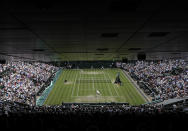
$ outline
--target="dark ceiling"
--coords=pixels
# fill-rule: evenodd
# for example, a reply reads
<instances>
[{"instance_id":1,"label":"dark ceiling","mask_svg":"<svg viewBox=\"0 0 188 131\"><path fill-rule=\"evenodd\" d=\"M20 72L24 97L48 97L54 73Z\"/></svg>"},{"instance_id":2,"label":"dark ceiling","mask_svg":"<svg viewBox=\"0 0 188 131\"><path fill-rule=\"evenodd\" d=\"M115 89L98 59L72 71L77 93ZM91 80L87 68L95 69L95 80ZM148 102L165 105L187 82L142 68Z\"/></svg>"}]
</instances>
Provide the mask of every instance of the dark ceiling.
<instances>
[{"instance_id":1,"label":"dark ceiling","mask_svg":"<svg viewBox=\"0 0 188 131\"><path fill-rule=\"evenodd\" d=\"M188 12L187 4L179 2L156 1L150 0L117 0L95 1L91 1L83 2L70 0L58 2L59 1L43 2L24 2L20 3L16 2L10 2L7 0L0 5L0 53L1 57L19 56L16 58L27 58L31 60L44 60L42 61L58 60L120 60L125 57L129 59L136 59L138 53L142 52L146 53L147 59L180 58L187 59L188 55Z\"/></svg>"}]
</instances>

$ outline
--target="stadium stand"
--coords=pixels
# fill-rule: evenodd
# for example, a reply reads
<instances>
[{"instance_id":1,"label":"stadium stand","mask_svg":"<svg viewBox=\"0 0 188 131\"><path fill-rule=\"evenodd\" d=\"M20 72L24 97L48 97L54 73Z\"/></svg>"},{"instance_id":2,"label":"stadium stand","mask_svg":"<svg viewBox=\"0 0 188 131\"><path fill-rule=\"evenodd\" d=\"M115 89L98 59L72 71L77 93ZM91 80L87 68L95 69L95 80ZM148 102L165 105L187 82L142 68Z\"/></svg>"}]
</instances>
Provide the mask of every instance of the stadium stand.
<instances>
[{"instance_id":1,"label":"stadium stand","mask_svg":"<svg viewBox=\"0 0 188 131\"><path fill-rule=\"evenodd\" d=\"M0 3L0 125L0 129L4 131L26 130L55 131L53 130L78 131L99 131L103 130L114 131L130 131L134 130L139 131L155 131L166 130L187 131L188 106L188 14L187 1L149 0L107 0L83 1L78 0L74 1L70 0L52 1L18 1L2 0ZM119 80L114 79L119 71Z\"/></svg>"},{"instance_id":2,"label":"stadium stand","mask_svg":"<svg viewBox=\"0 0 188 131\"><path fill-rule=\"evenodd\" d=\"M15 129L18 127L24 130L26 128L32 125L31 130L40 129L45 130L54 127L59 121L63 122L62 126L55 126L55 129L70 129L97 130L100 128L111 130L118 129L134 128L137 122L147 119L147 122L154 125L156 121L160 120L159 124L163 124L164 120L162 120L164 116L168 116L168 121L176 119L181 121L182 117L187 118L183 115L187 113L188 100L174 101L168 104L159 104L153 103L134 106L124 103L120 104L112 103L89 104L79 103L62 103L62 105L46 106L42 106L42 104L36 105L34 101L36 101L33 96L40 94L49 86L51 80L57 79L55 74L59 69L57 67L42 63L34 62L35 63L23 62L12 62L14 63L5 64L0 66L1 74L1 86L4 86L0 90L1 99L0 102L0 120L6 129ZM123 69L127 70L132 77L139 82L145 83L142 88L144 90L148 89L150 96L153 92L155 97L158 92L160 101L167 100L171 98L187 97L187 73L186 62L182 60L171 60L169 61L161 61L157 63L144 61L138 61L133 64L130 63L122 64ZM172 73L175 68L182 68L181 72ZM148 126L143 129L149 129L154 129L153 126ZM105 119L107 125L101 125ZM126 125L122 125L122 121L128 123ZM137 125L135 128L139 127L141 125ZM168 72L168 76L164 75ZM157 88L155 93L154 90L155 88ZM178 93L174 94L175 90ZM120 124L116 121L121 121ZM85 123L84 126L80 123ZM133 121L135 124L131 124Z\"/></svg>"},{"instance_id":3,"label":"stadium stand","mask_svg":"<svg viewBox=\"0 0 188 131\"><path fill-rule=\"evenodd\" d=\"M174 105L163 106L161 105L145 105L135 106L110 104L104 105L98 105L94 106L78 104L64 104L61 106L30 106L26 104L16 103L18 102L4 101L0 101L0 118L1 124L3 124L5 129L10 129L10 130L14 129L25 130L29 126L31 130L38 129L46 130L52 128L56 130L63 129L78 129L87 130L92 126L102 129L106 130L106 129L110 130L121 129L140 129L140 123L145 124L147 123L147 126L143 127L144 130L159 130L163 124L166 126L162 129L167 129L171 126L179 129L186 128L186 124L183 124L182 118L188 118L184 115L186 111L181 103ZM170 125L165 121L169 121L173 122L178 121L181 122L181 125L176 122L176 125ZM186 100L183 104L186 105L188 104Z\"/></svg>"},{"instance_id":4,"label":"stadium stand","mask_svg":"<svg viewBox=\"0 0 188 131\"><path fill-rule=\"evenodd\" d=\"M13 63L5 64L3 67L4 71L1 74L0 83L1 87L3 87L0 91L1 100L5 100L14 101L31 105L35 105L35 97L36 95L45 84L49 82L49 78L59 69L57 67L51 66L50 65L36 62L32 63L26 62L11 62Z\"/></svg>"},{"instance_id":5,"label":"stadium stand","mask_svg":"<svg viewBox=\"0 0 188 131\"><path fill-rule=\"evenodd\" d=\"M135 62L137 63L127 64L123 64L123 68L129 72L130 76L131 76L137 81L141 88L145 90L146 93L152 96L154 100L166 100L170 98L181 98L187 96L188 90L187 91L188 86L188 82L187 75L188 71L187 68L187 64L188 63L183 60L166 60L162 61L155 62L139 61Z\"/></svg>"}]
</instances>

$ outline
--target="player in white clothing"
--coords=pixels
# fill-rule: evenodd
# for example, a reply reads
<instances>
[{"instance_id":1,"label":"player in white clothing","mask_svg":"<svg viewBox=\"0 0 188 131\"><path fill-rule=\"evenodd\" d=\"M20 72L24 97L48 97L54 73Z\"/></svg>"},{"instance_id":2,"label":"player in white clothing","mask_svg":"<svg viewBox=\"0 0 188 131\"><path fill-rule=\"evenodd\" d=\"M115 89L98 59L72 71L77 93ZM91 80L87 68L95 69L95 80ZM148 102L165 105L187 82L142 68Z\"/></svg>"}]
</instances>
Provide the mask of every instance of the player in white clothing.
<instances>
[{"instance_id":1,"label":"player in white clothing","mask_svg":"<svg viewBox=\"0 0 188 131\"><path fill-rule=\"evenodd\" d=\"M98 91L100 90L96 90L96 94L99 95L100 95L102 94Z\"/></svg>"}]
</instances>

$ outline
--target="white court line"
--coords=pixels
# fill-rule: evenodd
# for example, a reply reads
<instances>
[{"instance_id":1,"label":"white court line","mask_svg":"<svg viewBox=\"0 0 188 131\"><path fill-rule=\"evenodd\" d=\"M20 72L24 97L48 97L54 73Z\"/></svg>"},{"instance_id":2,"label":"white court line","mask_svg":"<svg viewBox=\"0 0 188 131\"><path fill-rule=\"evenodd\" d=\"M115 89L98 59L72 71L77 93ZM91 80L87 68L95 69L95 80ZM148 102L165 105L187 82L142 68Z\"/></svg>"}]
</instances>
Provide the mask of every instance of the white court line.
<instances>
[{"instance_id":1,"label":"white court line","mask_svg":"<svg viewBox=\"0 0 188 131\"><path fill-rule=\"evenodd\" d=\"M80 79L79 79L78 87L77 88L78 88L77 95L78 96L78 93L79 93ZM79 72L79 76L80 76L80 72ZM80 77L79 78L80 78Z\"/></svg>"},{"instance_id":2,"label":"white court line","mask_svg":"<svg viewBox=\"0 0 188 131\"><path fill-rule=\"evenodd\" d=\"M123 79L128 80L128 81L131 81L128 79L128 76L126 76L126 74L121 70L122 73L124 75ZM135 99L136 97L134 97L128 94L129 99L132 99L134 101L134 103L136 103L136 100ZM128 91L130 92L131 89L127 88ZM133 88L136 88L134 85L132 85L133 86ZM142 95L138 92L139 95ZM131 82L128 82L131 83ZM138 91L137 89L136 90ZM133 83L132 83L133 84Z\"/></svg>"},{"instance_id":3,"label":"white court line","mask_svg":"<svg viewBox=\"0 0 188 131\"><path fill-rule=\"evenodd\" d=\"M81 79L79 80L108 80L106 79L98 79L100 78L96 79L95 77L95 79L92 77L88 79L79 78Z\"/></svg>"},{"instance_id":4,"label":"white court line","mask_svg":"<svg viewBox=\"0 0 188 131\"><path fill-rule=\"evenodd\" d=\"M78 73L77 72L76 76L73 87L71 97L73 96L74 91L77 78Z\"/></svg>"},{"instance_id":5,"label":"white court line","mask_svg":"<svg viewBox=\"0 0 188 131\"><path fill-rule=\"evenodd\" d=\"M94 79L92 77L92 82L93 80L92 84L93 82L92 87L95 92L94 82Z\"/></svg>"},{"instance_id":6,"label":"white court line","mask_svg":"<svg viewBox=\"0 0 188 131\"><path fill-rule=\"evenodd\" d=\"M96 96L97 102L99 102L98 99L97 92L96 94L96 89L94 85L94 79L93 81L93 85ZM95 70L94 71L95 73Z\"/></svg>"},{"instance_id":7,"label":"white court line","mask_svg":"<svg viewBox=\"0 0 188 131\"><path fill-rule=\"evenodd\" d=\"M119 97L117 98L121 97L125 97L123 96L100 96L103 97L111 98L116 97L114 98ZM86 97L87 98L89 96L72 96L75 97ZM66 98L68 97L63 97Z\"/></svg>"},{"instance_id":8,"label":"white court line","mask_svg":"<svg viewBox=\"0 0 188 131\"><path fill-rule=\"evenodd\" d=\"M96 94L96 90L94 84L94 80L92 76L92 82L93 80L92 84L93 83L92 85L93 89L95 92ZM94 72L95 72L95 71L94 70Z\"/></svg>"},{"instance_id":9,"label":"white court line","mask_svg":"<svg viewBox=\"0 0 188 131\"><path fill-rule=\"evenodd\" d=\"M91 89L78 89L81 91L91 91Z\"/></svg>"},{"instance_id":10,"label":"white court line","mask_svg":"<svg viewBox=\"0 0 188 131\"><path fill-rule=\"evenodd\" d=\"M110 91L111 97L112 95L113 97L112 92L110 88L109 83L107 82L108 88ZM102 71L106 80L107 81L107 78L104 72L105 71Z\"/></svg>"},{"instance_id":11,"label":"white court line","mask_svg":"<svg viewBox=\"0 0 188 131\"><path fill-rule=\"evenodd\" d=\"M116 90L114 86L113 87L117 95L120 96ZM107 74L110 80L111 80L109 75L107 71ZM117 86L116 85L116 87L117 87Z\"/></svg>"},{"instance_id":12,"label":"white court line","mask_svg":"<svg viewBox=\"0 0 188 131\"><path fill-rule=\"evenodd\" d=\"M61 91L61 85L60 88L58 87L57 93L58 102L59 104L63 95L63 93ZM68 75L66 75L66 78L68 81L71 75L71 71L69 70L65 71L68 72ZM65 88L64 85L63 88Z\"/></svg>"}]
</instances>

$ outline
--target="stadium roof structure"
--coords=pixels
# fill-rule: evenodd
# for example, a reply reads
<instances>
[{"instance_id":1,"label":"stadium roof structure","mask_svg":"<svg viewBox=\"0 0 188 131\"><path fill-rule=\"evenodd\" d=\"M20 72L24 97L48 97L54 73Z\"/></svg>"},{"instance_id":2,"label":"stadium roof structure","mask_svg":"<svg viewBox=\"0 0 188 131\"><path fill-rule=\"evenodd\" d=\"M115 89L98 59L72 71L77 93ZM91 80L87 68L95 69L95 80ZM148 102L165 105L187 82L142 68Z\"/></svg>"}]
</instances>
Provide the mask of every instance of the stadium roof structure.
<instances>
[{"instance_id":1,"label":"stadium roof structure","mask_svg":"<svg viewBox=\"0 0 188 131\"><path fill-rule=\"evenodd\" d=\"M182 58L187 60L188 54L188 25L187 4L179 1L174 2L161 0L154 1L148 0L118 0L90 1L84 2L68 0L69 1L29 2L27 1L20 3L7 0L0 4L0 51L1 59L7 59L11 56L17 56L14 58L22 59L48 61L54 60L57 61L85 60L122 60L123 57L132 60L137 59L137 54L141 52L146 54L146 59Z\"/></svg>"}]
</instances>

